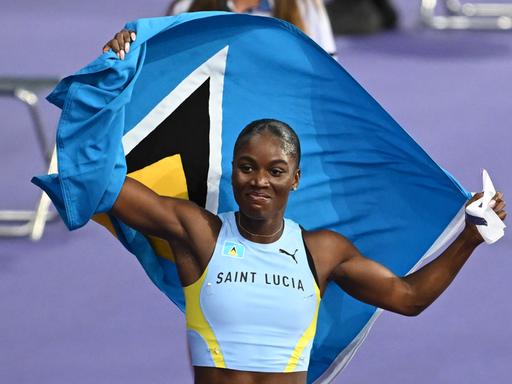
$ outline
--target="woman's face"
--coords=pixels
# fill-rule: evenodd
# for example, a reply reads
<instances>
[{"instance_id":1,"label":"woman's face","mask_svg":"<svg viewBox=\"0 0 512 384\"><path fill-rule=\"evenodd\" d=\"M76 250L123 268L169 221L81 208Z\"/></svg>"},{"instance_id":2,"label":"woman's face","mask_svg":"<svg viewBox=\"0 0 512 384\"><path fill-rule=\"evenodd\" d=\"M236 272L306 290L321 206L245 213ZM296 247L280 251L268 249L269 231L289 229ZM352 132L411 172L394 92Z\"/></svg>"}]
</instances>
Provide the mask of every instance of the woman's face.
<instances>
[{"instance_id":1,"label":"woman's face","mask_svg":"<svg viewBox=\"0 0 512 384\"><path fill-rule=\"evenodd\" d=\"M277 215L283 215L287 202L290 190L298 186L300 171L297 166L295 158L283 150L281 139L267 132L253 135L234 155L232 178L232 184L235 198L242 213L250 218L259 219L273 218Z\"/></svg>"}]
</instances>

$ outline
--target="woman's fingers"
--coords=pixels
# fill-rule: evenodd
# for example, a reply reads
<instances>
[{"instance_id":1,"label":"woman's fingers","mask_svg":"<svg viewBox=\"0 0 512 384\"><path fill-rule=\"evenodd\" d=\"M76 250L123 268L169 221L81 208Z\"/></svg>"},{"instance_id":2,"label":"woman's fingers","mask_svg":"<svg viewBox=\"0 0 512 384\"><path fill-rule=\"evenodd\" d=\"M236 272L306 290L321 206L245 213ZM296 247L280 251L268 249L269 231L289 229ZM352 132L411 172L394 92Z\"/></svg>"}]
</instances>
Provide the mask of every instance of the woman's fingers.
<instances>
[{"instance_id":1,"label":"woman's fingers","mask_svg":"<svg viewBox=\"0 0 512 384\"><path fill-rule=\"evenodd\" d=\"M501 220L503 220L506 218L507 214L505 210L506 204L505 200L503 198L503 193L501 192L497 192L494 196L490 203L490 205L496 213Z\"/></svg>"},{"instance_id":2,"label":"woman's fingers","mask_svg":"<svg viewBox=\"0 0 512 384\"><path fill-rule=\"evenodd\" d=\"M493 200L497 201L498 200L502 200L503 198L503 193L498 191L499 192L496 192L492 199Z\"/></svg>"},{"instance_id":3,"label":"woman's fingers","mask_svg":"<svg viewBox=\"0 0 512 384\"><path fill-rule=\"evenodd\" d=\"M505 211L506 203L503 197L503 192L496 192L492 199L489 203L489 208L490 206L502 221L507 217L507 212ZM483 192L478 192L467 202L466 206L479 199L483 196Z\"/></svg>"},{"instance_id":4,"label":"woman's fingers","mask_svg":"<svg viewBox=\"0 0 512 384\"><path fill-rule=\"evenodd\" d=\"M129 52L131 40L130 31L126 30L123 30L116 34L116 39L118 42L121 49L125 51L125 54Z\"/></svg>"},{"instance_id":5,"label":"woman's fingers","mask_svg":"<svg viewBox=\"0 0 512 384\"><path fill-rule=\"evenodd\" d=\"M493 208L495 212L496 212L500 211L504 209L506 204L505 203L503 200L498 200L494 206Z\"/></svg>"},{"instance_id":6,"label":"woman's fingers","mask_svg":"<svg viewBox=\"0 0 512 384\"><path fill-rule=\"evenodd\" d=\"M113 50L116 52L118 56L121 60L124 60L126 51L126 44L127 42L125 38L126 36L126 31L122 30L115 35L115 40L117 44L117 50Z\"/></svg>"},{"instance_id":7,"label":"woman's fingers","mask_svg":"<svg viewBox=\"0 0 512 384\"><path fill-rule=\"evenodd\" d=\"M136 37L135 32L124 29L123 30L119 32L119 35L118 40L120 44L120 46L125 53L127 53L130 51L131 43L132 42L134 41Z\"/></svg>"},{"instance_id":8,"label":"woman's fingers","mask_svg":"<svg viewBox=\"0 0 512 384\"><path fill-rule=\"evenodd\" d=\"M103 52L106 52L111 49L117 55L119 59L124 60L125 56L130 50L131 46L131 42L135 41L136 35L134 31L131 31L124 29L114 35L114 38L109 41L102 49Z\"/></svg>"},{"instance_id":9,"label":"woman's fingers","mask_svg":"<svg viewBox=\"0 0 512 384\"><path fill-rule=\"evenodd\" d=\"M120 44L121 44L117 38L113 38L108 44L112 50L121 60L124 59L124 50L122 49Z\"/></svg>"},{"instance_id":10,"label":"woman's fingers","mask_svg":"<svg viewBox=\"0 0 512 384\"><path fill-rule=\"evenodd\" d=\"M483 198L483 192L479 192L472 196L472 197L466 204L466 206L470 205L473 202L481 198L482 196Z\"/></svg>"}]
</instances>

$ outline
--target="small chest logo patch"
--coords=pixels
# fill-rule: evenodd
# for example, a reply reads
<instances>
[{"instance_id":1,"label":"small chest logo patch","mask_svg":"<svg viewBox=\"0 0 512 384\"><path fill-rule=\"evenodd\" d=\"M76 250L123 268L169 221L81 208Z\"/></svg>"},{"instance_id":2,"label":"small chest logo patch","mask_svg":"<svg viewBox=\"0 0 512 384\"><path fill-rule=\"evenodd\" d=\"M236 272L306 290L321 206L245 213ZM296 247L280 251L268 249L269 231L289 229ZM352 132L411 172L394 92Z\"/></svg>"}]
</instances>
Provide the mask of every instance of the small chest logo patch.
<instances>
[{"instance_id":1,"label":"small chest logo patch","mask_svg":"<svg viewBox=\"0 0 512 384\"><path fill-rule=\"evenodd\" d=\"M233 242L229 241L225 241L223 246L223 250L222 252L223 256L228 256L238 258L243 258L245 253L245 248L243 245Z\"/></svg>"}]
</instances>

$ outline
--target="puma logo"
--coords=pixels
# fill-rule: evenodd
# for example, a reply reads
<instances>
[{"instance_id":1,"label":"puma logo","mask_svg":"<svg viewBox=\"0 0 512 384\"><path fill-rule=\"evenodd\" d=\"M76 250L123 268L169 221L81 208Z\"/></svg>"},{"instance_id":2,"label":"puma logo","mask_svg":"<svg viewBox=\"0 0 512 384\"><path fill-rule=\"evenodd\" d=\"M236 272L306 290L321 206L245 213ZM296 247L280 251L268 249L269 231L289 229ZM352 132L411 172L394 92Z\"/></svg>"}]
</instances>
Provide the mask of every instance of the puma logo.
<instances>
[{"instance_id":1,"label":"puma logo","mask_svg":"<svg viewBox=\"0 0 512 384\"><path fill-rule=\"evenodd\" d=\"M297 248L293 253L293 254L283 249L279 249L279 252L285 254L289 256L298 264L297 259L296 261L295 255L298 250Z\"/></svg>"}]
</instances>

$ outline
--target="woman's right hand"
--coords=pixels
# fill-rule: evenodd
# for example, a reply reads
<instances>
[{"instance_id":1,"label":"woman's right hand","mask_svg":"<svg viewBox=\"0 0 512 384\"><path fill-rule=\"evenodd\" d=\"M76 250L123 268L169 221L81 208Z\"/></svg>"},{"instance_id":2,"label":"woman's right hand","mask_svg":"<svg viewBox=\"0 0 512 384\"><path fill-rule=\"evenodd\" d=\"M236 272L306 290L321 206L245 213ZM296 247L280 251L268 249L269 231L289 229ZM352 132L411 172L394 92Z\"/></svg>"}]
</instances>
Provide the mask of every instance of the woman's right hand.
<instances>
[{"instance_id":1,"label":"woman's right hand","mask_svg":"<svg viewBox=\"0 0 512 384\"><path fill-rule=\"evenodd\" d=\"M102 49L104 53L112 50L117 55L120 60L124 60L125 56L130 50L130 44L136 40L136 32L124 29L114 35L114 38L107 42Z\"/></svg>"}]
</instances>

